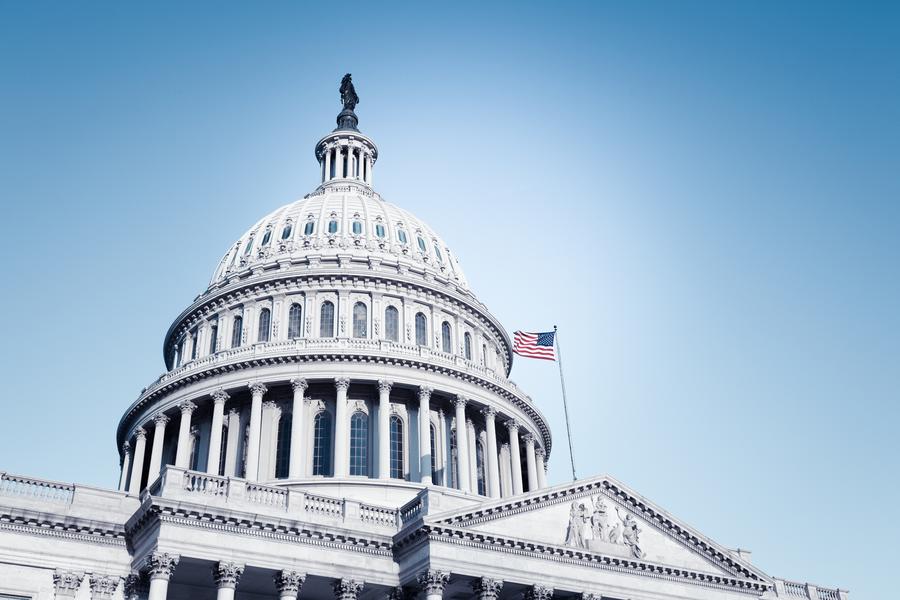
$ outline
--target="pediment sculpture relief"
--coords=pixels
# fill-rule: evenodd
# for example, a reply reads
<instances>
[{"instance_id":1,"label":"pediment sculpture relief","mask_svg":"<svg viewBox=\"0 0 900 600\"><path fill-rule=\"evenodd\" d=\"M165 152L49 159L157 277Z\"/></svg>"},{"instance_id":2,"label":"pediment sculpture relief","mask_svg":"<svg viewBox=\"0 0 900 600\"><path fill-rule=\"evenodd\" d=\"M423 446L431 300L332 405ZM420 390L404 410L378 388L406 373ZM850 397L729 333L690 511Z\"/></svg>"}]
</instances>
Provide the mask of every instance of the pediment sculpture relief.
<instances>
[{"instance_id":1,"label":"pediment sculpture relief","mask_svg":"<svg viewBox=\"0 0 900 600\"><path fill-rule=\"evenodd\" d=\"M645 554L640 547L639 535L641 531L636 520L626 511L617 508L614 516L604 501L602 496L598 496L594 501L574 501L571 506L565 540L565 545L599 552L614 550L623 546L630 550L630 554L636 558L644 558Z\"/></svg>"}]
</instances>

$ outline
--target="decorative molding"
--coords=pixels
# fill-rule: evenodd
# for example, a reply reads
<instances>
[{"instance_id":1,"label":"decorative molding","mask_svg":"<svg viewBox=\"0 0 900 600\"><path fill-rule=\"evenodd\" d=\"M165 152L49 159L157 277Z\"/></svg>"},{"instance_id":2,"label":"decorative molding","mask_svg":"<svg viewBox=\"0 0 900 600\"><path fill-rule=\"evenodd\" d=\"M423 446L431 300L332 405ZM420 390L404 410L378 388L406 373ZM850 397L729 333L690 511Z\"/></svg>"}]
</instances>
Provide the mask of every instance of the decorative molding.
<instances>
[{"instance_id":1,"label":"decorative molding","mask_svg":"<svg viewBox=\"0 0 900 600\"><path fill-rule=\"evenodd\" d=\"M449 581L450 572L445 571L433 570L429 570L418 574L417 581L423 592L427 595L442 595L445 587Z\"/></svg>"},{"instance_id":2,"label":"decorative molding","mask_svg":"<svg viewBox=\"0 0 900 600\"><path fill-rule=\"evenodd\" d=\"M213 566L213 577L216 584L217 588L227 588L234 589L239 581L244 571L244 565L236 564L233 562L220 562Z\"/></svg>"},{"instance_id":3,"label":"decorative molding","mask_svg":"<svg viewBox=\"0 0 900 600\"><path fill-rule=\"evenodd\" d=\"M54 589L57 597L74 597L76 592L78 591L84 578L84 573L70 571L66 571L58 569L53 574Z\"/></svg>"},{"instance_id":4,"label":"decorative molding","mask_svg":"<svg viewBox=\"0 0 900 600\"><path fill-rule=\"evenodd\" d=\"M113 598L122 578L118 576L114 576L95 574L91 574L89 579L91 592L91 596L92 600L109 600Z\"/></svg>"},{"instance_id":5,"label":"decorative molding","mask_svg":"<svg viewBox=\"0 0 900 600\"><path fill-rule=\"evenodd\" d=\"M277 573L274 577L275 585L281 597L290 596L298 597L307 576L305 573L284 570Z\"/></svg>"},{"instance_id":6,"label":"decorative molding","mask_svg":"<svg viewBox=\"0 0 900 600\"><path fill-rule=\"evenodd\" d=\"M180 555L158 552L154 552L146 558L145 567L149 574L150 579L163 579L168 581L173 573L180 559Z\"/></svg>"},{"instance_id":7,"label":"decorative molding","mask_svg":"<svg viewBox=\"0 0 900 600\"><path fill-rule=\"evenodd\" d=\"M347 578L342 578L342 579L335 581L333 585L335 600L357 600L358 595L362 590L364 586L364 582L359 581Z\"/></svg>"},{"instance_id":8,"label":"decorative molding","mask_svg":"<svg viewBox=\"0 0 900 600\"><path fill-rule=\"evenodd\" d=\"M502 580L498 580L486 577L483 577L472 582L472 588L478 600L497 600L504 583Z\"/></svg>"}]
</instances>

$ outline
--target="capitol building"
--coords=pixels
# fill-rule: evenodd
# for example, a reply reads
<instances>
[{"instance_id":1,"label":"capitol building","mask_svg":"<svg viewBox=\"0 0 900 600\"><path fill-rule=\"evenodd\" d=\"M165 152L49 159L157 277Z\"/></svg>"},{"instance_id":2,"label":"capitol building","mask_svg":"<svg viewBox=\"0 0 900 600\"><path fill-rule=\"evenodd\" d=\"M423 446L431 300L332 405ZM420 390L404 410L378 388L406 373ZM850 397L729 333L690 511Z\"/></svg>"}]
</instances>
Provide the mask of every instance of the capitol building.
<instances>
[{"instance_id":1,"label":"capitol building","mask_svg":"<svg viewBox=\"0 0 900 600\"><path fill-rule=\"evenodd\" d=\"M470 286L454 252L429 225L374 191L377 144L359 130L356 93L348 75L340 87L343 105L334 130L314 144L321 180L311 193L260 218L225 251L203 291L174 319L163 340L165 371L125 409L115 433L121 468L118 489L104 489L0 472L0 599L294 600L471 599L484 600L731 600L770 599L847 600L847 592L774 577L754 566L749 553L718 544L613 477L602 475L553 486L547 484L546 463L555 443L538 403L508 379L513 360L511 337Z\"/></svg>"}]
</instances>

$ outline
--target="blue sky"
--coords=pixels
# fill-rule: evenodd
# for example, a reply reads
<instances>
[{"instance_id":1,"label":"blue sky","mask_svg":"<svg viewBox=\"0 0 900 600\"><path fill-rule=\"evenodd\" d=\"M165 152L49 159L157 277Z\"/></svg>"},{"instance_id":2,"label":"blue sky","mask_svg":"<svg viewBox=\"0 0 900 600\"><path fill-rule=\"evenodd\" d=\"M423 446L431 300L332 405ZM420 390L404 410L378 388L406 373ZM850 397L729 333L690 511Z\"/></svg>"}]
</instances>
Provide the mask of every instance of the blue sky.
<instances>
[{"instance_id":1,"label":"blue sky","mask_svg":"<svg viewBox=\"0 0 900 600\"><path fill-rule=\"evenodd\" d=\"M609 473L723 544L751 549L757 565L773 575L850 588L855 599L885 595L900 527L877 510L900 502L900 367L900 14L890 3L590 3L417 5L156 3L152 5L28 2L0 6L0 180L2 184L4 277L0 470L112 487L118 478L114 430L121 413L162 370L161 343L170 321L204 288L224 250L261 215L312 190L318 181L313 143L334 126L340 76L351 71L360 96L360 128L380 145L375 186L388 199L428 221L457 253L474 290L509 330L560 327L579 476ZM556 364L517 359L511 376L537 400L556 433L549 480L563 483L569 473Z\"/></svg>"}]
</instances>

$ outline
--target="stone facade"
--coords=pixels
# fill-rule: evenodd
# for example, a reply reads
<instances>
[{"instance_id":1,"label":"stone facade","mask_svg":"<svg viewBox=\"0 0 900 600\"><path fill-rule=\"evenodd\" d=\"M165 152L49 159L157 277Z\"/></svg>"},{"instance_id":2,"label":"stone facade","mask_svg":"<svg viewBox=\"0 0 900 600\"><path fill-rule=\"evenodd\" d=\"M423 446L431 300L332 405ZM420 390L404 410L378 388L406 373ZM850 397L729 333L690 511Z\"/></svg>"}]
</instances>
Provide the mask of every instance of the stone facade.
<instances>
[{"instance_id":1,"label":"stone facade","mask_svg":"<svg viewBox=\"0 0 900 600\"><path fill-rule=\"evenodd\" d=\"M0 474L0 598L108 598L147 599L320 598L325 599L474 597L484 600L522 598L733 599L786 597L843 600L847 592L780 580L761 572L743 553L720 546L608 476L548 487L545 462L553 446L548 424L532 399L507 378L513 359L509 335L472 292L454 254L425 222L383 200L371 187L378 152L374 142L354 129L338 129L315 144L322 182L314 192L265 216L234 243L220 262L207 289L177 317L164 338L166 372L144 390L123 415L117 433L121 469L117 491ZM344 123L358 123L350 108L341 113Z\"/></svg>"}]
</instances>

